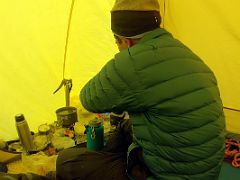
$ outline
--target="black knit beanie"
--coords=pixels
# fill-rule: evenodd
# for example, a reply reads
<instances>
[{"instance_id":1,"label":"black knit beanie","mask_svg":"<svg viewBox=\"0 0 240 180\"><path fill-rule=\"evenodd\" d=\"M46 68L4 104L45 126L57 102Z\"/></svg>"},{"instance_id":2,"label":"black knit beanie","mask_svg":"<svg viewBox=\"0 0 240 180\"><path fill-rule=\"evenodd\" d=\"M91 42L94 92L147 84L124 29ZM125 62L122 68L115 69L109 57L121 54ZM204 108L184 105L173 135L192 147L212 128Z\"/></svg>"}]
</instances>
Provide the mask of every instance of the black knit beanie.
<instances>
[{"instance_id":1,"label":"black knit beanie","mask_svg":"<svg viewBox=\"0 0 240 180\"><path fill-rule=\"evenodd\" d=\"M112 10L111 13L111 28L114 34L126 37L131 37L136 36L155 29L159 27L160 27L161 19L159 9L159 5L158 0L116 0Z\"/></svg>"}]
</instances>

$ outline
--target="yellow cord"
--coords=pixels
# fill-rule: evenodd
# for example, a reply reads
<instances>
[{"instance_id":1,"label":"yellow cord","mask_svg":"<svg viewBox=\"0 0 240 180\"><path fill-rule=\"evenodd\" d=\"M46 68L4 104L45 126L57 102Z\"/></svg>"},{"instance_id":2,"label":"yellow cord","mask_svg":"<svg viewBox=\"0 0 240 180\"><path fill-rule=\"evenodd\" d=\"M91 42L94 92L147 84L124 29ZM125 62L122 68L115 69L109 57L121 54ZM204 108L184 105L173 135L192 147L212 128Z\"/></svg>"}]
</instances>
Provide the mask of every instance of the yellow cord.
<instances>
[{"instance_id":1,"label":"yellow cord","mask_svg":"<svg viewBox=\"0 0 240 180\"><path fill-rule=\"evenodd\" d=\"M64 57L63 68L63 79L65 79L65 70L66 60L68 47L69 37L71 22L73 9L75 1L76 0L72 0L72 2L69 16L68 23L67 33L65 47Z\"/></svg>"}]
</instances>

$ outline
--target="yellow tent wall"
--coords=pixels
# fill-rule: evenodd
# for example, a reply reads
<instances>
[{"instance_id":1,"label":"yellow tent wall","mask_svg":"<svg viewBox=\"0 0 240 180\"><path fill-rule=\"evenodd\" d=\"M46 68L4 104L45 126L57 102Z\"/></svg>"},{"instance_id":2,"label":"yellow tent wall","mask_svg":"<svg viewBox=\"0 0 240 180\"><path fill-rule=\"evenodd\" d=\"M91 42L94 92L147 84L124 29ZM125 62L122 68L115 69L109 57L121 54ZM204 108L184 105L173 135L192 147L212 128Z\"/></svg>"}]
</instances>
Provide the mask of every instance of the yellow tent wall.
<instances>
[{"instance_id":1,"label":"yellow tent wall","mask_svg":"<svg viewBox=\"0 0 240 180\"><path fill-rule=\"evenodd\" d=\"M31 130L36 131L39 125L45 123L51 123L56 120L55 110L65 105L63 89L53 95L54 89L55 91L62 79L62 74L63 58L69 14L72 1L68 0L58 1L60 0L24 0L20 1L15 0L11 1L2 1L0 7L0 18L1 22L0 35L0 60L1 64L0 69L1 73L0 78L1 85L0 94L1 103L0 124L0 137L7 140L17 138L14 118L14 114L23 113L28 121ZM240 5L239 0L231 0L231 3L221 0L213 0L209 1L197 0L160 0L161 10L163 18L163 27L172 32L175 37L181 40L202 58L214 71L218 79L222 97L225 106L240 109L240 76L238 71L240 70L240 56L239 52L240 46L240 25L237 23L240 16L237 9ZM114 0L103 1L89 0L87 1L75 1L70 32L67 56L65 78L69 78L73 79L73 86L71 94L75 106L79 106L77 98L81 88L92 76L96 74L107 61L112 58L117 51L110 29L110 10ZM240 113L234 112L227 112L228 129L235 132L240 132Z\"/></svg>"},{"instance_id":2,"label":"yellow tent wall","mask_svg":"<svg viewBox=\"0 0 240 180\"><path fill-rule=\"evenodd\" d=\"M64 89L53 95L53 92L56 90L62 79L63 58L69 13L72 1L68 0L58 1L60 0L24 0L20 1L14 0L12 1L2 1L0 7L0 18L1 22L0 35L1 42L0 47L0 60L1 64L0 69L1 73L0 78L1 83L0 96L1 101L0 126L0 137L7 139L17 138L17 136L14 119L15 114L23 113L28 121L31 130L36 131L39 125L45 123L51 123L56 120L55 110L65 105ZM109 59L117 52L110 29L110 12L111 3L107 1L101 1L89 0L87 1L76 1L75 4L72 19L72 25L70 30L69 43L66 66L65 78L69 78L73 79L73 86L71 95L77 97L81 88L105 63Z\"/></svg>"}]
</instances>

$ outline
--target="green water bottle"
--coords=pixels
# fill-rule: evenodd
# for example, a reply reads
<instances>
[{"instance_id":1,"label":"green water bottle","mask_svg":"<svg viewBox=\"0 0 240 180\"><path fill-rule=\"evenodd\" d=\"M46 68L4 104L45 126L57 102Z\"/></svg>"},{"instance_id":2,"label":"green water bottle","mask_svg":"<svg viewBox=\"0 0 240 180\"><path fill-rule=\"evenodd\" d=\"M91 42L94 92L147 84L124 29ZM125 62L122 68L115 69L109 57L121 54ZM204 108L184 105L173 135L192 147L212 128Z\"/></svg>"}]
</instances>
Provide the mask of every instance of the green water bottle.
<instances>
[{"instance_id":1,"label":"green water bottle","mask_svg":"<svg viewBox=\"0 0 240 180\"><path fill-rule=\"evenodd\" d=\"M87 148L90 150L95 150L93 151L101 150L103 148L104 144L104 128L102 123L98 118L94 118L96 119L91 120L87 126L86 125L87 142Z\"/></svg>"}]
</instances>

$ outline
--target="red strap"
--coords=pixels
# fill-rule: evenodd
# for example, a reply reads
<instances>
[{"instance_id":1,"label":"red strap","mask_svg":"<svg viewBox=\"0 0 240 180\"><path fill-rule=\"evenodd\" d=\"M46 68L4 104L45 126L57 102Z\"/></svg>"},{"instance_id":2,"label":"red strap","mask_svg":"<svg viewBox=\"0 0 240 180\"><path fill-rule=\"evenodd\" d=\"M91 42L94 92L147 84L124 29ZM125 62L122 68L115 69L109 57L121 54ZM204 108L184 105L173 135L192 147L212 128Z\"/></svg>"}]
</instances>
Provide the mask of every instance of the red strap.
<instances>
[{"instance_id":1,"label":"red strap","mask_svg":"<svg viewBox=\"0 0 240 180\"><path fill-rule=\"evenodd\" d=\"M234 157L233 162L232 160L232 165L237 168L240 168L240 152L239 152L235 154Z\"/></svg>"},{"instance_id":2,"label":"red strap","mask_svg":"<svg viewBox=\"0 0 240 180\"><path fill-rule=\"evenodd\" d=\"M225 148L225 156L223 157L232 159L236 153L240 152L240 141L238 141L231 139L226 139Z\"/></svg>"}]
</instances>

